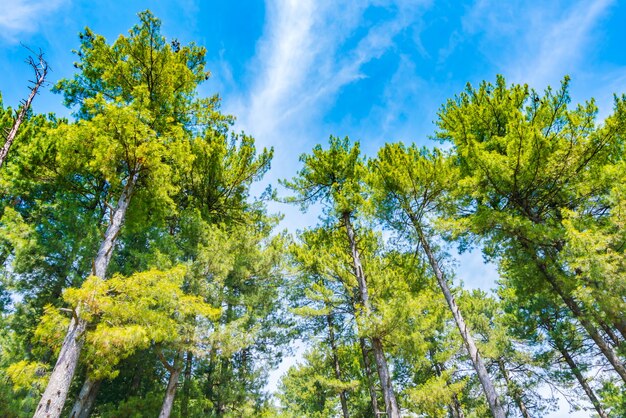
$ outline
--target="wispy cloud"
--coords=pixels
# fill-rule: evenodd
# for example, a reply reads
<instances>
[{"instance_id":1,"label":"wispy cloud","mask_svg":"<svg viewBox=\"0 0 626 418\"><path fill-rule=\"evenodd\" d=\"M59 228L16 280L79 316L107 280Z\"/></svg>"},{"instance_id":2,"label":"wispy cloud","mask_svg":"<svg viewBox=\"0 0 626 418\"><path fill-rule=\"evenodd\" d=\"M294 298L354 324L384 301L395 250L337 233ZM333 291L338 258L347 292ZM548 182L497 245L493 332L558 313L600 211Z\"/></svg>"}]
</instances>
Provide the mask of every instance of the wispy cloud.
<instances>
[{"instance_id":1,"label":"wispy cloud","mask_svg":"<svg viewBox=\"0 0 626 418\"><path fill-rule=\"evenodd\" d=\"M259 42L254 66L254 78L251 91L239 97L234 109L244 127L252 129L254 134L262 141L264 136L271 136L274 144L286 141L292 144L306 142L306 132L301 132L302 138L276 138L307 126L331 106L341 88L368 75L362 71L364 65L380 56L394 46L394 37L411 23L411 19L416 9L415 2L390 1L367 2L363 1L331 2L288 0L278 0L267 3L267 25L263 39ZM389 18L367 26L363 21L363 13L371 6L388 8L391 12Z\"/></svg>"},{"instance_id":2,"label":"wispy cloud","mask_svg":"<svg viewBox=\"0 0 626 418\"><path fill-rule=\"evenodd\" d=\"M405 0L373 0L369 1L351 0L337 2L308 0L268 0L266 7L266 25L263 36L258 42L256 55L250 65L251 88L225 103L225 110L238 116L239 127L254 135L260 145L273 145L276 149L274 168L266 180L275 184L275 178L287 178L294 175L298 164L296 156L311 149L315 143L323 142L329 133L323 117L331 110L344 87L367 77L366 65L394 48L397 35L410 25L424 3ZM303 226L298 223L302 217L281 206L281 211L288 212L286 223L293 227ZM373 22L365 17L372 7L384 17Z\"/></svg>"},{"instance_id":3,"label":"wispy cloud","mask_svg":"<svg viewBox=\"0 0 626 418\"><path fill-rule=\"evenodd\" d=\"M584 62L583 57L593 41L594 30L613 2L613 0L578 1L565 8L561 4L551 5L540 2L533 6L518 2L502 3L489 0L478 0L471 9L464 20L464 29L471 34L483 33L485 40L483 46L484 52L489 55L494 64L514 82L526 82L534 86L542 87L549 83L555 83L565 75L575 73Z\"/></svg>"},{"instance_id":4,"label":"wispy cloud","mask_svg":"<svg viewBox=\"0 0 626 418\"><path fill-rule=\"evenodd\" d=\"M62 6L68 0L14 0L0 2L0 38L9 43L15 43L19 41L20 35L33 33L39 30L41 23L48 19L50 14Z\"/></svg>"}]
</instances>

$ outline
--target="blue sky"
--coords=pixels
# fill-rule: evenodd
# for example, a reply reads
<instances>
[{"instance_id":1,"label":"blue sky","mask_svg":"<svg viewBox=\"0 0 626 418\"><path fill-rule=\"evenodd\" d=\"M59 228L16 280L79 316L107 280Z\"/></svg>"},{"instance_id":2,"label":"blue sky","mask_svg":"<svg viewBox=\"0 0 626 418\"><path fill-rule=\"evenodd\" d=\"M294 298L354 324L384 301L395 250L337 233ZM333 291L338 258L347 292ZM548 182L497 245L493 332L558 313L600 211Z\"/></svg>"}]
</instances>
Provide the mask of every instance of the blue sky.
<instances>
[{"instance_id":1,"label":"blue sky","mask_svg":"<svg viewBox=\"0 0 626 418\"><path fill-rule=\"evenodd\" d=\"M28 67L23 62L28 53L19 43L44 50L53 70L50 81L69 76L74 71L72 49L78 47L78 32L87 25L110 40L127 31L137 21L136 12L149 8L162 19L165 36L178 38L182 43L194 41L207 47L209 68L214 76L201 88L204 94L220 93L225 111L238 117L238 127L253 135L261 146L274 146L276 155L268 181L294 176L298 166L297 156L333 135L348 136L361 142L364 150L372 156L383 142L401 140L430 146L438 106L462 90L467 82L475 84L502 74L511 82L527 83L538 90L557 85L566 73L572 77L572 97L576 103L595 96L603 117L612 111L612 94L626 92L626 3L608 0L564 1L502 1L488 0L464 1L374 0L316 1L310 0L168 1L135 1L16 0L0 2L0 88L6 105L16 106L27 93ZM493 268L483 267L479 254L461 257L459 277L472 286L490 288L494 278ZM45 92L33 103L35 111L69 114L61 105L61 97ZM316 221L298 214L295 208L280 207L290 228L301 228Z\"/></svg>"}]
</instances>

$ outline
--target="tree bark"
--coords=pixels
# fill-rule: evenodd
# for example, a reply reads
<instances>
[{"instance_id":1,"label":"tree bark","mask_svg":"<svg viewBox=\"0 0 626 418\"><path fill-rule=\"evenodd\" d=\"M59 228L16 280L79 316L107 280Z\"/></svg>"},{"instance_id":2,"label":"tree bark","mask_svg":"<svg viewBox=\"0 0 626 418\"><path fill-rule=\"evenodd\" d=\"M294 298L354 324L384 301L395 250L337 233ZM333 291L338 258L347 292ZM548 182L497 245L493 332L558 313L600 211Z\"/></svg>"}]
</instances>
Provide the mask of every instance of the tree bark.
<instances>
[{"instance_id":1,"label":"tree bark","mask_svg":"<svg viewBox=\"0 0 626 418\"><path fill-rule=\"evenodd\" d=\"M84 383L72 409L69 415L70 418L87 418L91 415L102 381L100 380L94 380L89 377L87 377Z\"/></svg>"},{"instance_id":2,"label":"tree bark","mask_svg":"<svg viewBox=\"0 0 626 418\"><path fill-rule=\"evenodd\" d=\"M191 351L187 351L186 356L186 360L184 376L183 391L181 402L181 417L185 418L189 416L188 407L189 403L190 391L190 387L192 375L193 355Z\"/></svg>"},{"instance_id":3,"label":"tree bark","mask_svg":"<svg viewBox=\"0 0 626 418\"><path fill-rule=\"evenodd\" d=\"M452 397L452 404L450 407L451 413L453 417L454 418L465 418L465 416L458 398L457 394L455 392Z\"/></svg>"},{"instance_id":4,"label":"tree bark","mask_svg":"<svg viewBox=\"0 0 626 418\"><path fill-rule=\"evenodd\" d=\"M38 57L39 61L38 65L30 56L27 62L33 67L36 79L29 95L17 115L12 127L7 134L4 145L0 151L0 168L4 163L9 151L20 127L24 120L33 100L36 95L38 90L44 82L48 71L48 64L43 58L43 54L40 53Z\"/></svg>"},{"instance_id":5,"label":"tree bark","mask_svg":"<svg viewBox=\"0 0 626 418\"><path fill-rule=\"evenodd\" d=\"M498 361L498 365L507 385L509 395L511 396L518 407L521 413L524 418L531 418L528 410L521 396L520 391L515 382L512 382L509 375L505 364L500 358Z\"/></svg>"},{"instance_id":6,"label":"tree bark","mask_svg":"<svg viewBox=\"0 0 626 418\"><path fill-rule=\"evenodd\" d=\"M342 377L335 339L334 326L331 313L329 312L326 316L329 333L329 341L331 349L335 377L338 381L342 382ZM339 394L342 409L342 413L344 418L349 418L348 406L347 405L346 391L342 389Z\"/></svg>"},{"instance_id":7,"label":"tree bark","mask_svg":"<svg viewBox=\"0 0 626 418\"><path fill-rule=\"evenodd\" d=\"M374 418L377 418L379 413L376 390L369 357L365 339L364 337L359 337L359 343L363 358L363 366L367 381L370 398L370 400Z\"/></svg>"},{"instance_id":8,"label":"tree bark","mask_svg":"<svg viewBox=\"0 0 626 418\"><path fill-rule=\"evenodd\" d=\"M605 341L595 326L587 318L576 300L570 295L565 292L559 284L557 278L549 272L544 262L539 259L534 251L526 246L534 260L536 265L549 283L554 291L563 301L568 308L583 327L599 349L625 383L626 381L626 369L614 351Z\"/></svg>"},{"instance_id":9,"label":"tree bark","mask_svg":"<svg viewBox=\"0 0 626 418\"><path fill-rule=\"evenodd\" d=\"M34 418L57 418L61 416L62 411L77 364L84 341L83 335L87 326L87 322L74 316L71 321L60 351L59 356L54 368L48 384L34 414Z\"/></svg>"},{"instance_id":10,"label":"tree bark","mask_svg":"<svg viewBox=\"0 0 626 418\"><path fill-rule=\"evenodd\" d=\"M388 418L400 418L400 412L396 397L393 389L386 359L384 353L382 342L379 337L371 337L372 347L382 388L383 398ZM366 280L361 263L354 230L351 223L349 212L344 212L342 216L349 242L353 264L354 273L356 277L359 289L360 302L362 303L365 316L368 317L371 311Z\"/></svg>"},{"instance_id":11,"label":"tree bark","mask_svg":"<svg viewBox=\"0 0 626 418\"><path fill-rule=\"evenodd\" d=\"M450 415L454 418L465 418L465 416L460 403L458 399L457 393L453 393L452 397L452 401L449 405L449 409ZM434 359L434 354L431 348L430 353L431 361L434 368L437 376L441 376L446 369L445 364L437 363ZM447 385L450 382L446 382Z\"/></svg>"},{"instance_id":12,"label":"tree bark","mask_svg":"<svg viewBox=\"0 0 626 418\"><path fill-rule=\"evenodd\" d=\"M433 253L429 244L420 228L416 225L417 231L421 245L424 250L448 305L453 315L455 321L469 354L475 370L480 381L492 413L495 418L505 418L505 413L483 361L473 338L470 333L459 308L449 288L444 275L439 266L439 264Z\"/></svg>"},{"instance_id":13,"label":"tree bark","mask_svg":"<svg viewBox=\"0 0 626 418\"><path fill-rule=\"evenodd\" d=\"M51 375L47 386L34 414L33 418L56 418L60 417L69 392L69 388L77 366L84 341L84 333L88 324L80 315L82 306L77 306L61 348L59 356ZM136 167L135 171L131 174L121 194L94 262L93 275L103 279L105 278L106 271L111 258L114 245L123 223L126 212L132 197L134 187L138 179L140 168Z\"/></svg>"},{"instance_id":14,"label":"tree bark","mask_svg":"<svg viewBox=\"0 0 626 418\"><path fill-rule=\"evenodd\" d=\"M577 365L573 358L561 343L555 339L555 344L573 373L579 383L590 400L592 404L601 418L608 418L607 414L602 407L602 406L592 389L588 384Z\"/></svg>"},{"instance_id":15,"label":"tree bark","mask_svg":"<svg viewBox=\"0 0 626 418\"><path fill-rule=\"evenodd\" d=\"M166 368L170 371L170 375L164 399L160 413L158 418L169 418L173 407L173 404L180 375L182 368L181 366L182 354L177 352L174 362L173 366L170 367L167 363L164 364Z\"/></svg>"}]
</instances>

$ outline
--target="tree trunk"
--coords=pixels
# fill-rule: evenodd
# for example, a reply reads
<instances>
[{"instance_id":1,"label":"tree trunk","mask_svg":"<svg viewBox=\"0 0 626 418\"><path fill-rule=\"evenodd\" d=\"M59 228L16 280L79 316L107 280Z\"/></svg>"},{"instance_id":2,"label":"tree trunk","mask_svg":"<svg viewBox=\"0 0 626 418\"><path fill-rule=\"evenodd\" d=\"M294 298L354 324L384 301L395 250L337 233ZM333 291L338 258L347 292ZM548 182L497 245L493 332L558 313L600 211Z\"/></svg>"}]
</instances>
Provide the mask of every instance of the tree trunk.
<instances>
[{"instance_id":1,"label":"tree trunk","mask_svg":"<svg viewBox=\"0 0 626 418\"><path fill-rule=\"evenodd\" d=\"M183 418L187 418L189 414L188 409L189 400L190 394L190 387L192 375L193 355L191 351L186 352L186 360L184 376L183 391L181 402L181 415Z\"/></svg>"},{"instance_id":2,"label":"tree trunk","mask_svg":"<svg viewBox=\"0 0 626 418\"><path fill-rule=\"evenodd\" d=\"M533 250L525 246L531 253L536 265L544 276L555 292L563 301L568 308L583 327L602 353L607 359L624 382L626 382L626 369L612 348L608 345L595 326L587 318L576 300L562 289L557 280L548 270L544 262L539 259Z\"/></svg>"},{"instance_id":3,"label":"tree trunk","mask_svg":"<svg viewBox=\"0 0 626 418\"><path fill-rule=\"evenodd\" d=\"M69 415L70 418L87 418L91 415L102 381L100 380L94 380L89 377L87 377L83 385L76 401Z\"/></svg>"},{"instance_id":4,"label":"tree trunk","mask_svg":"<svg viewBox=\"0 0 626 418\"><path fill-rule=\"evenodd\" d=\"M329 332L329 341L331 349L334 368L335 377L338 381L342 382L342 377L335 339L334 329L334 325L332 320L332 316L330 313L326 315ZM342 389L339 394L342 409L342 413L344 418L349 418L348 405L347 407L346 391Z\"/></svg>"},{"instance_id":5,"label":"tree trunk","mask_svg":"<svg viewBox=\"0 0 626 418\"><path fill-rule=\"evenodd\" d=\"M164 399L160 413L158 418L169 418L171 413L178 383L182 367L181 366L182 354L177 352L174 362L173 366L171 367L165 363L165 367L170 371L170 375Z\"/></svg>"},{"instance_id":6,"label":"tree trunk","mask_svg":"<svg viewBox=\"0 0 626 418\"><path fill-rule=\"evenodd\" d=\"M57 418L61 415L82 349L87 322L80 317L81 306L77 306L60 351L59 357L50 377L49 382L39 403L33 418ZM119 233L139 175L139 166L130 176L119 199L94 262L93 275L104 279L116 239Z\"/></svg>"},{"instance_id":7,"label":"tree trunk","mask_svg":"<svg viewBox=\"0 0 626 418\"><path fill-rule=\"evenodd\" d=\"M48 68L48 64L43 58L43 53L38 56L39 64L35 63L31 56L27 62L32 66L35 72L36 80L27 99L24 103L17 115L12 127L7 134L6 137L4 146L0 150L0 168L4 163L5 161L11 146L14 141L20 126L24 120L33 100L36 95L39 88L44 83Z\"/></svg>"},{"instance_id":8,"label":"tree trunk","mask_svg":"<svg viewBox=\"0 0 626 418\"><path fill-rule=\"evenodd\" d=\"M556 347L562 355L572 372L590 400L597 412L601 418L608 418L607 413L603 409L598 399L592 389L588 384L574 360L569 353L565 348L562 343L555 339L554 339Z\"/></svg>"},{"instance_id":9,"label":"tree trunk","mask_svg":"<svg viewBox=\"0 0 626 418\"><path fill-rule=\"evenodd\" d=\"M71 382L74 375L84 340L83 336L88 322L82 319L78 319L74 316L71 321L60 351L59 356L54 368L48 384L34 414L34 418L56 418L60 417L66 400Z\"/></svg>"},{"instance_id":10,"label":"tree trunk","mask_svg":"<svg viewBox=\"0 0 626 418\"><path fill-rule=\"evenodd\" d=\"M360 337L359 342L363 358L363 362L370 398L373 415L374 418L378 417L379 410L377 401L377 397L373 374L372 375L371 366L365 339L364 337Z\"/></svg>"},{"instance_id":11,"label":"tree trunk","mask_svg":"<svg viewBox=\"0 0 626 418\"><path fill-rule=\"evenodd\" d=\"M465 416L458 398L457 394L455 392L452 397L452 406L453 416L456 418L465 418Z\"/></svg>"},{"instance_id":12,"label":"tree trunk","mask_svg":"<svg viewBox=\"0 0 626 418\"><path fill-rule=\"evenodd\" d=\"M439 264L432 251L430 245L417 225L416 227L420 242L425 252L449 307L453 315L455 321L469 354L482 386L492 413L495 418L505 418L505 413L483 361L476 345L470 333L459 308L449 288L444 275L439 266Z\"/></svg>"},{"instance_id":13,"label":"tree trunk","mask_svg":"<svg viewBox=\"0 0 626 418\"><path fill-rule=\"evenodd\" d=\"M452 401L449 405L449 410L451 418L465 418L461 405L458 399L457 393L453 393L452 397ZM434 359L434 353L432 349L430 351L430 359L433 366L435 370L437 376L441 376L446 369L445 364L437 363ZM446 381L446 385L450 383Z\"/></svg>"},{"instance_id":14,"label":"tree trunk","mask_svg":"<svg viewBox=\"0 0 626 418\"><path fill-rule=\"evenodd\" d=\"M524 418L531 418L528 410L521 396L520 390L516 383L511 381L508 372L504 363L500 358L498 364L500 370L505 380L508 390L509 395L511 396L518 407L521 413Z\"/></svg>"},{"instance_id":15,"label":"tree trunk","mask_svg":"<svg viewBox=\"0 0 626 418\"><path fill-rule=\"evenodd\" d=\"M388 418L399 418L400 414L399 407L393 389L386 359L384 354L382 342L378 337L372 337L372 347L382 388L383 397ZM355 233L352 226L349 213L345 212L342 216L349 241L353 265L354 273L356 277L359 289L360 302L362 303L365 316L368 317L371 311L366 279L363 270L360 259L360 255L357 246Z\"/></svg>"}]
</instances>

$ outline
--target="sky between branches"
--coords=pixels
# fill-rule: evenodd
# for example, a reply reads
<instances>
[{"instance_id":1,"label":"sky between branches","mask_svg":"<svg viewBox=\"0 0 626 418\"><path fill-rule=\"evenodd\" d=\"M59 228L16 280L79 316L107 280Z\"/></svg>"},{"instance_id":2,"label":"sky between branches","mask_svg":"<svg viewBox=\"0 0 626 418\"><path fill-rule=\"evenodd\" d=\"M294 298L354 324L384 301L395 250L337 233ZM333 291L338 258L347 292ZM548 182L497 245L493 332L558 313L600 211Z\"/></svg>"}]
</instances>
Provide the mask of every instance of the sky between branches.
<instances>
[{"instance_id":1,"label":"sky between branches","mask_svg":"<svg viewBox=\"0 0 626 418\"><path fill-rule=\"evenodd\" d=\"M329 134L360 140L365 153L372 156L385 141L413 142L430 146L437 110L444 101L462 90L467 82L493 81L499 72L510 82L522 82L542 91L547 85L557 86L566 73L572 77L571 91L574 103L596 97L601 117L611 112L613 93L626 93L626 55L624 51L626 3L608 0L539 2L480 0L475 1L363 0L332 1L298 0L241 0L236 2L191 0L131 1L16 0L0 2L0 88L5 104L15 107L28 94L29 67L22 61L30 54L19 42L35 50L42 48L52 68L51 82L72 74L75 58L70 51L79 46L77 32L88 26L111 41L137 23L136 12L150 8L163 22L163 33L169 38L177 38L183 43L193 41L208 48L208 66L213 76L200 90L205 94L220 93L224 111L237 116L237 127L254 136L259 146L273 146L276 152L272 170L257 190L278 179L293 177L298 167L298 155L327 140ZM495 275L493 268L483 266L479 252L461 256L459 276L470 287L492 288ZM283 225L293 231L316 223L314 215L302 216L296 208L275 203L270 207L287 215ZM36 112L52 112L69 116L59 97L45 90L32 106Z\"/></svg>"}]
</instances>

